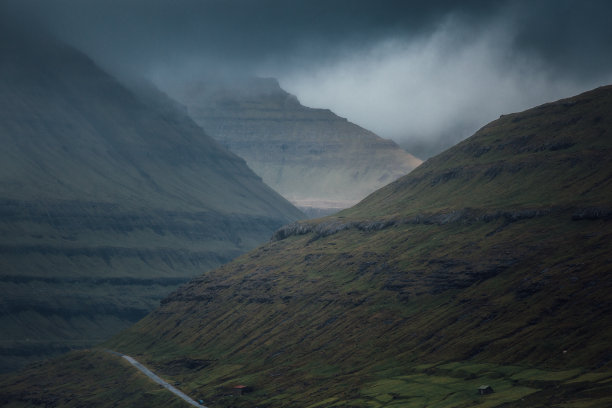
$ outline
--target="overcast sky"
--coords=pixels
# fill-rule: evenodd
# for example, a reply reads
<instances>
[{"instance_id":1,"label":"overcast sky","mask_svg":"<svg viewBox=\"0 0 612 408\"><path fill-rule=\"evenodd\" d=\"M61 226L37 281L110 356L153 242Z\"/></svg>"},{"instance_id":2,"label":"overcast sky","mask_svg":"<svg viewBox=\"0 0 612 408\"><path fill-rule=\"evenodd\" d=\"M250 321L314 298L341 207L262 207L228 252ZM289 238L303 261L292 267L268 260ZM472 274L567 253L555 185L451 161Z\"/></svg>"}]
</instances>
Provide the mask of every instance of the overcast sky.
<instances>
[{"instance_id":1,"label":"overcast sky","mask_svg":"<svg viewBox=\"0 0 612 408\"><path fill-rule=\"evenodd\" d=\"M159 79L243 75L276 76L284 88L298 97L307 106L328 108L352 121L425 156L470 135L480 127L502 114L521 110L612 82L612 2L583 0L475 1L248 0L0 0L1 12L33 30L44 27L82 49L108 68Z\"/></svg>"}]
</instances>

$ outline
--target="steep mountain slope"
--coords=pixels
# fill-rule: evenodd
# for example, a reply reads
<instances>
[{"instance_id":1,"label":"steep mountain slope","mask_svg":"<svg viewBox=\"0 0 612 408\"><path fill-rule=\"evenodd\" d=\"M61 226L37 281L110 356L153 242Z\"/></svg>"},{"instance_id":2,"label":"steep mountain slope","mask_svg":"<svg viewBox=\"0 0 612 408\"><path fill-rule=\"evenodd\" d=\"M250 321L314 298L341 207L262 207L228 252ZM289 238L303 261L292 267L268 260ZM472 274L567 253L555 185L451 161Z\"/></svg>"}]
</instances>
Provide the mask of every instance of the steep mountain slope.
<instances>
[{"instance_id":1,"label":"steep mountain slope","mask_svg":"<svg viewBox=\"0 0 612 408\"><path fill-rule=\"evenodd\" d=\"M260 406L335 407L606 407L612 405L612 277L609 271L612 259L612 163L612 87L603 87L584 94L498 119L468 139L337 216L281 227L272 242L190 282L162 301L162 306L105 346L138 357L170 379L181 382L182 390L214 407ZM62 386L40 374L53 369L64 375L87 375L87 366L97 354L75 361L64 359L1 381L0 401L35 405L44 389L63 399ZM252 385L254 392L237 397L230 392L236 384ZM477 393L479 385L490 385L494 391L490 396ZM117 363L110 354L104 361L115 368ZM66 405L78 406L79 397Z\"/></svg>"},{"instance_id":2,"label":"steep mountain slope","mask_svg":"<svg viewBox=\"0 0 612 408\"><path fill-rule=\"evenodd\" d=\"M282 90L275 79L252 78L237 81L229 85L199 82L172 89L172 95L187 106L190 116L212 136L229 149L245 159L250 167L269 185L297 206L313 215L323 212L333 212L353 205L370 193L414 169L421 161L404 151L392 141L383 139L368 131L335 115L330 110L308 108L301 105L296 97Z\"/></svg>"},{"instance_id":3,"label":"steep mountain slope","mask_svg":"<svg viewBox=\"0 0 612 408\"><path fill-rule=\"evenodd\" d=\"M419 212L437 212L463 208L512 209L572 207L610 205L610 159L608 147L611 143L608 120L612 107L608 98L609 86L590 93L548 104L517 114L503 116L479 130L476 135L428 161L411 178L404 178L376 192L345 214L359 217L380 215L385 217L414 215Z\"/></svg>"},{"instance_id":4,"label":"steep mountain slope","mask_svg":"<svg viewBox=\"0 0 612 408\"><path fill-rule=\"evenodd\" d=\"M172 289L195 274L229 260L266 240L276 228L303 215L259 179L240 158L224 149L181 112L147 105L76 50L53 41L3 30L0 42L0 215L0 371L12 368L31 356L36 357L58 350L86 346L104 339L145 315Z\"/></svg>"}]
</instances>

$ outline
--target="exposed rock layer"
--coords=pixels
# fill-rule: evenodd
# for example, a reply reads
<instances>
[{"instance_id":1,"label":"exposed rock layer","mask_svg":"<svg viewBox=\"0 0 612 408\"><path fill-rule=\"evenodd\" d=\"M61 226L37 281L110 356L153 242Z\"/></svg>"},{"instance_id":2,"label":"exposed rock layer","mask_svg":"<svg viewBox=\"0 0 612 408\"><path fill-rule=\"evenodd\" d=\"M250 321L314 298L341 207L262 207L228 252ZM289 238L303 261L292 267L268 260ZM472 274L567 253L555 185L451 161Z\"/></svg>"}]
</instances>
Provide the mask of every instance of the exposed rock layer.
<instances>
[{"instance_id":1,"label":"exposed rock layer","mask_svg":"<svg viewBox=\"0 0 612 408\"><path fill-rule=\"evenodd\" d=\"M245 159L250 167L269 185L299 207L307 210L314 216L323 215L320 209L327 209L327 212L349 207L375 190L407 173L420 164L420 160L407 153L392 141L383 139L325 109L313 109L302 106L296 97L282 90L275 79L253 79L239 81L231 85L221 85L203 82L184 85L181 91L173 90L172 95L186 105L190 116L212 136L229 149Z\"/></svg>"}]
</instances>

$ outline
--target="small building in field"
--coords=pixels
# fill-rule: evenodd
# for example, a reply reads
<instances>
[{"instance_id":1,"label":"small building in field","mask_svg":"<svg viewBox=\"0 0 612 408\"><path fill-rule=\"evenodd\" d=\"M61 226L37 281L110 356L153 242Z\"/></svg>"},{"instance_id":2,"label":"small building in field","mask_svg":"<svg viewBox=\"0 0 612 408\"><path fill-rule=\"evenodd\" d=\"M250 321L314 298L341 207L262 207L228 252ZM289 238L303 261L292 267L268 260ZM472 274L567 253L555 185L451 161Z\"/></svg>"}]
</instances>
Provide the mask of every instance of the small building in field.
<instances>
[{"instance_id":1,"label":"small building in field","mask_svg":"<svg viewBox=\"0 0 612 408\"><path fill-rule=\"evenodd\" d=\"M249 393L253 391L252 387L244 385L237 385L233 387L232 390L234 394L239 396L244 394Z\"/></svg>"},{"instance_id":2,"label":"small building in field","mask_svg":"<svg viewBox=\"0 0 612 408\"><path fill-rule=\"evenodd\" d=\"M487 385L482 385L478 387L478 391L479 395L483 395L492 394L494 391L491 386Z\"/></svg>"}]
</instances>

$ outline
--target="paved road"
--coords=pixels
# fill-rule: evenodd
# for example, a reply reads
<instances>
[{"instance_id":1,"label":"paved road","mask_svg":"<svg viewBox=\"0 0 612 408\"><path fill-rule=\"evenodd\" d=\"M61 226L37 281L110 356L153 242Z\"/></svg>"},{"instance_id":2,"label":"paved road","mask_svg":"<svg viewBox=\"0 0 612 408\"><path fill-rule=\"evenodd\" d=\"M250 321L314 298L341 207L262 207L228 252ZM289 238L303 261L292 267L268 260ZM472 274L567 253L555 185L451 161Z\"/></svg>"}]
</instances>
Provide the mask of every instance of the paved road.
<instances>
[{"instance_id":1,"label":"paved road","mask_svg":"<svg viewBox=\"0 0 612 408\"><path fill-rule=\"evenodd\" d=\"M208 408L205 406L200 404L185 394L162 379L146 367L131 357L111 350L106 350L109 352L121 356L146 375L154 381L184 400L191 405L201 408Z\"/></svg>"}]
</instances>

